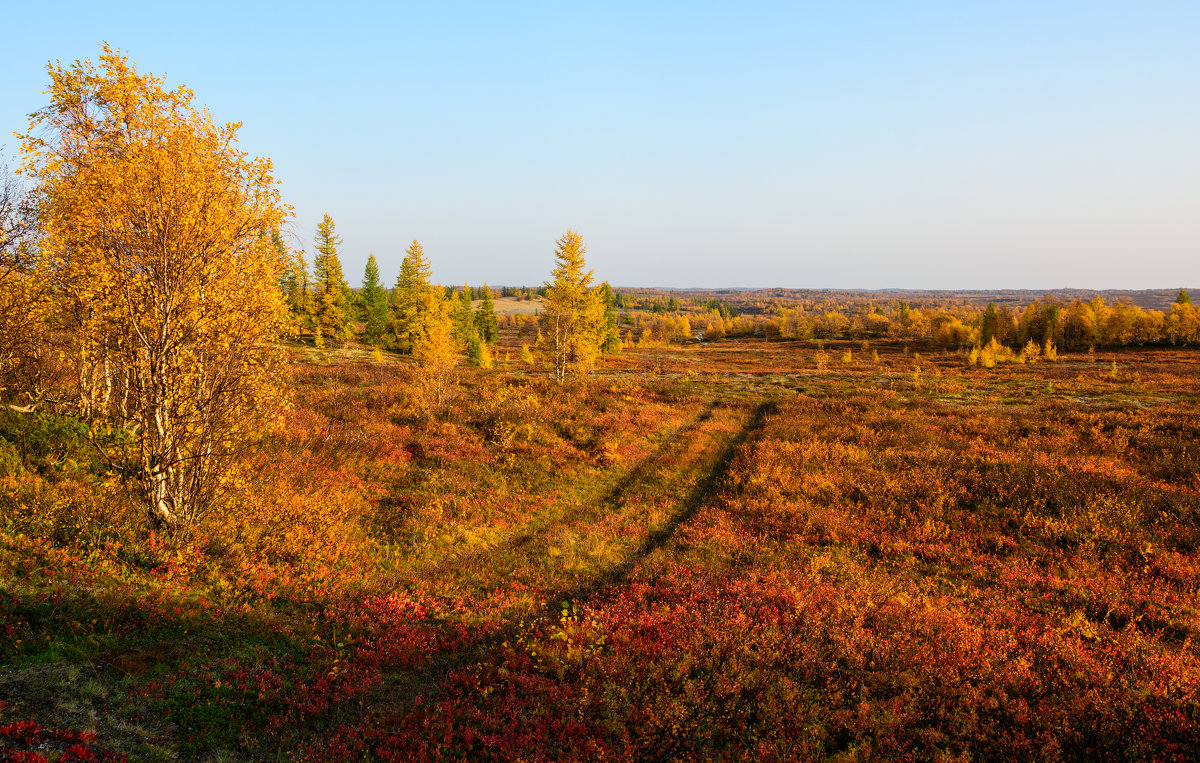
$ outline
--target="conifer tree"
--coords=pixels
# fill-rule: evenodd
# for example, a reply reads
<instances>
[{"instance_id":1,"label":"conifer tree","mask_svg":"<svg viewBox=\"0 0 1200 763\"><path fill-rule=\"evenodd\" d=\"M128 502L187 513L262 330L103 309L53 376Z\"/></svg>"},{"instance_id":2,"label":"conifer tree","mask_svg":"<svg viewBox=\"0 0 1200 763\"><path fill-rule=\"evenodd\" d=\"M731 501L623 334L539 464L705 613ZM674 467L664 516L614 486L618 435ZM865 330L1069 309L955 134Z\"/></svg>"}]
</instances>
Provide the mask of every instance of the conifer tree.
<instances>
[{"instance_id":1,"label":"conifer tree","mask_svg":"<svg viewBox=\"0 0 1200 763\"><path fill-rule=\"evenodd\" d=\"M359 316L364 325L364 340L371 344L380 344L387 329L389 318L388 296L379 279L379 270L376 258L372 253L368 256L361 289L358 296Z\"/></svg>"},{"instance_id":2,"label":"conifer tree","mask_svg":"<svg viewBox=\"0 0 1200 763\"><path fill-rule=\"evenodd\" d=\"M472 308L471 291L470 287L464 283L463 288L452 297L451 302L453 306L451 314L454 338L460 348L465 351L468 347L472 338L476 335L474 313Z\"/></svg>"},{"instance_id":3,"label":"conifer tree","mask_svg":"<svg viewBox=\"0 0 1200 763\"><path fill-rule=\"evenodd\" d=\"M994 303L989 303L984 313L981 324L980 342L985 345L997 334L999 326L999 314Z\"/></svg>"},{"instance_id":4,"label":"conifer tree","mask_svg":"<svg viewBox=\"0 0 1200 763\"><path fill-rule=\"evenodd\" d=\"M300 275L298 267L288 267L279 277L279 289L290 306L300 285ZM271 233L271 244L282 259L288 260L291 256L288 252L279 231Z\"/></svg>"},{"instance_id":5,"label":"conifer tree","mask_svg":"<svg viewBox=\"0 0 1200 763\"><path fill-rule=\"evenodd\" d=\"M599 288L600 298L604 308L604 333L601 348L603 353L617 353L621 351L622 345L618 327L617 313L615 308L616 302L613 291L607 281L603 281Z\"/></svg>"},{"instance_id":6,"label":"conifer tree","mask_svg":"<svg viewBox=\"0 0 1200 763\"><path fill-rule=\"evenodd\" d=\"M490 349L487 344L478 334L473 334L470 339L467 348L467 356L468 364L472 366L486 369L492 367L493 363Z\"/></svg>"},{"instance_id":7,"label":"conifer tree","mask_svg":"<svg viewBox=\"0 0 1200 763\"><path fill-rule=\"evenodd\" d=\"M307 264L302 251L289 252L279 232L274 232L271 237L272 243L280 257L288 264L278 283L287 305L293 331L311 331L313 327L310 282Z\"/></svg>"},{"instance_id":8,"label":"conifer tree","mask_svg":"<svg viewBox=\"0 0 1200 763\"><path fill-rule=\"evenodd\" d=\"M481 289L480 303L475 315L475 322L478 335L487 344L494 344L498 339L499 330L498 321L495 310L492 291L485 282Z\"/></svg>"},{"instance_id":9,"label":"conifer tree","mask_svg":"<svg viewBox=\"0 0 1200 763\"><path fill-rule=\"evenodd\" d=\"M457 360L457 356L448 302L442 298L442 289L425 289L420 296L421 304L417 312L419 323L412 333L412 352L419 365L418 379L427 402L438 408L442 405L453 381L453 370Z\"/></svg>"},{"instance_id":10,"label":"conifer tree","mask_svg":"<svg viewBox=\"0 0 1200 763\"><path fill-rule=\"evenodd\" d=\"M343 239L336 235L334 219L326 213L318 227L314 242L316 253L314 260L314 310L317 323L322 330L323 335L333 339L342 339L349 333L350 315L350 289L344 277L338 251Z\"/></svg>"},{"instance_id":11,"label":"conifer tree","mask_svg":"<svg viewBox=\"0 0 1200 763\"><path fill-rule=\"evenodd\" d=\"M419 241L415 240L406 251L396 283L395 298L396 308L393 326L396 347L403 352L413 352L416 340L422 329L426 311L431 303L424 296L433 289L430 282L432 270Z\"/></svg>"},{"instance_id":12,"label":"conifer tree","mask_svg":"<svg viewBox=\"0 0 1200 763\"><path fill-rule=\"evenodd\" d=\"M585 271L586 263L584 258L586 248L579 233L568 230L556 243L556 263L552 273L554 282L545 284L546 292L541 321L543 330L540 342L550 353L556 380L562 385L568 373L586 373L592 369L600 353L604 337L604 309L598 289L592 287L592 270Z\"/></svg>"}]
</instances>

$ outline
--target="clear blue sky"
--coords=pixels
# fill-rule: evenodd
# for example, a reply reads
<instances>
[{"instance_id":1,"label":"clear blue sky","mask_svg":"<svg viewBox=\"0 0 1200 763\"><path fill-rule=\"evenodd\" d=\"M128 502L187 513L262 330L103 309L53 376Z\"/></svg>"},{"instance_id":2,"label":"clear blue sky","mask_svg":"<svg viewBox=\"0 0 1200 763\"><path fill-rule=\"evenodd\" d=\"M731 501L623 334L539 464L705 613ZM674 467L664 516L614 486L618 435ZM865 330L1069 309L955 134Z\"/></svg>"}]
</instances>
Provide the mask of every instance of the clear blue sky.
<instances>
[{"instance_id":1,"label":"clear blue sky","mask_svg":"<svg viewBox=\"0 0 1200 763\"><path fill-rule=\"evenodd\" d=\"M343 262L349 280L357 286L368 251L374 251L387 281L394 280L405 246L418 237L444 283L537 284L549 275L554 240L570 227L583 233L596 274L616 285L975 288L1149 288L1200 284L1200 2L1005 2L583 3L260 3L9 3L0 55L0 135L25 128L24 115L45 103L46 61L96 57L102 39L128 52L141 69L189 86L220 121L243 121L242 148L273 159L285 198L295 207L294 231L307 249L322 213L331 213L344 240ZM10 158L18 142L2 137Z\"/></svg>"}]
</instances>

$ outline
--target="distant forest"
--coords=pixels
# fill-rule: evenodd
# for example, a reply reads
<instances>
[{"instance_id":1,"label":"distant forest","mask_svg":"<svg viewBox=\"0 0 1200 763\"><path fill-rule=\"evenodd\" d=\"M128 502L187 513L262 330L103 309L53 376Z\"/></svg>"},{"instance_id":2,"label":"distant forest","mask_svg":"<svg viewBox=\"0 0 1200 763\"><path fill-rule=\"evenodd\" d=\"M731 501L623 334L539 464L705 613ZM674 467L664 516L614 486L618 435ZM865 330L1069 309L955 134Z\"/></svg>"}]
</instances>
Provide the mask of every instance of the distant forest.
<instances>
[{"instance_id":1,"label":"distant forest","mask_svg":"<svg viewBox=\"0 0 1200 763\"><path fill-rule=\"evenodd\" d=\"M947 348L981 348L991 343L1020 348L1034 342L1041 346L1076 348L1152 345L1194 345L1200 342L1200 315L1187 290L1115 291L1062 290L1048 294L1031 291L842 291L769 289L680 290L618 288L612 294L625 344L718 339L743 335L785 340L891 339L925 341ZM503 322L520 326L528 319L512 314Z\"/></svg>"},{"instance_id":2,"label":"distant forest","mask_svg":"<svg viewBox=\"0 0 1200 763\"><path fill-rule=\"evenodd\" d=\"M1096 290L1067 288L1044 290L1021 289L959 290L884 289L874 290L762 288L673 288L613 287L631 296L675 296L680 299L711 298L735 301L762 301L776 299L791 301L824 300L850 300L901 301L932 304L955 302L985 306L989 303L1021 308L1037 299L1053 299L1061 302L1090 301L1099 295L1108 302L1123 301L1147 309L1169 311L1179 292L1178 288L1138 290ZM505 287L506 295L519 293L531 287ZM1190 288L1186 291L1197 292L1200 287Z\"/></svg>"}]
</instances>

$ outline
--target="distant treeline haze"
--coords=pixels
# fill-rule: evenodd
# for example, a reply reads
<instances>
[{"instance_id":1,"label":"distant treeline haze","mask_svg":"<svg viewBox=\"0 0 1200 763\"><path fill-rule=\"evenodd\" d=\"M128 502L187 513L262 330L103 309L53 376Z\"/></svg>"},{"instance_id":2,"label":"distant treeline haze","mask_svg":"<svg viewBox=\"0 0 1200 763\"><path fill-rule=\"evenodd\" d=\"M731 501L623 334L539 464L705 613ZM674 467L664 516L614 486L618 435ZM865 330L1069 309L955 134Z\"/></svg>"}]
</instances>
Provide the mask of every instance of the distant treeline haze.
<instances>
[{"instance_id":1,"label":"distant treeline haze","mask_svg":"<svg viewBox=\"0 0 1200 763\"><path fill-rule=\"evenodd\" d=\"M982 307L955 300L927 299L918 307L903 300L883 302L865 296L835 299L683 298L673 295L631 295L618 291L614 302L621 308L620 323L628 339L647 336L666 341L697 337L709 341L727 337L750 336L791 340L886 339L927 341L948 348L984 347L995 341L999 346L1022 347L1032 342L1074 349L1144 345L1194 345L1200 342L1200 314L1186 290L1180 290L1169 311L1146 309L1125 300L1110 302L1100 295L1088 300L1062 301L1053 297L1032 300L1022 308L992 304ZM509 319L520 323L519 315Z\"/></svg>"}]
</instances>

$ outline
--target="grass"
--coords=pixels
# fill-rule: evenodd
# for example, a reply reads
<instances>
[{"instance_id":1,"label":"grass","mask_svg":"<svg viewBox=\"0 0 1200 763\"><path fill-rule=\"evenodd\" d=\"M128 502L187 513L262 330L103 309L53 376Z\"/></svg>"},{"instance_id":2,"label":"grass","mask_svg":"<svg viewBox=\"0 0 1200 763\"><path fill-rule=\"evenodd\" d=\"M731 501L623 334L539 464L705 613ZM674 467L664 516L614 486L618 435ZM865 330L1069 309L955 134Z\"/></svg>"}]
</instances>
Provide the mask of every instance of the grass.
<instances>
[{"instance_id":1,"label":"grass","mask_svg":"<svg viewBox=\"0 0 1200 763\"><path fill-rule=\"evenodd\" d=\"M243 497L187 544L146 535L103 464L93 463L69 420L9 415L0 422L0 629L0 745L54 757L75 744L136 759L727 758L1106 758L1184 760L1198 756L1199 501L1200 353L1162 349L1060 356L1059 362L972 367L963 354L876 340L867 353L856 343L726 341L627 351L563 390L517 362L511 335L494 371L462 370L453 401L437 412L417 406L405 361L356 349L294 348L294 410L247 463ZM44 727L31 745L14 724L28 720Z\"/></svg>"}]
</instances>

